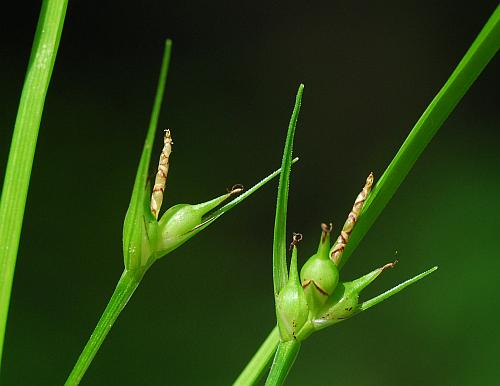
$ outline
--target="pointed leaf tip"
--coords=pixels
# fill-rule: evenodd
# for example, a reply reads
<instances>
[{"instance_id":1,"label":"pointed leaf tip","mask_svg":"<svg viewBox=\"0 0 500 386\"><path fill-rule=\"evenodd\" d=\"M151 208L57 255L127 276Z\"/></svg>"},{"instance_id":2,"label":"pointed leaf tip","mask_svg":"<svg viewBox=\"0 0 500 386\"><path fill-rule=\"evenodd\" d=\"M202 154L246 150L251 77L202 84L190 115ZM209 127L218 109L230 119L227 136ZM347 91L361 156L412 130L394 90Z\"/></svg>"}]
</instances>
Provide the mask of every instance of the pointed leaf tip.
<instances>
[{"instance_id":1,"label":"pointed leaf tip","mask_svg":"<svg viewBox=\"0 0 500 386\"><path fill-rule=\"evenodd\" d=\"M415 283L438 269L439 267L435 266L430 269L412 278L407 280L404 282L381 294L367 301L363 302L360 306L360 310L363 311L385 300L399 292L404 289L410 285Z\"/></svg>"},{"instance_id":2,"label":"pointed leaf tip","mask_svg":"<svg viewBox=\"0 0 500 386\"><path fill-rule=\"evenodd\" d=\"M163 99L170 60L171 52L171 41L167 40L165 46L152 110L148 129L135 179L130 202L124 221L123 232L123 250L125 267L128 269L134 269L141 265L143 261L147 260L146 256L141 256L143 250L144 234L144 218L150 215L144 211L144 203L149 194L145 189L147 183L149 167L153 145L157 129L159 116Z\"/></svg>"},{"instance_id":3,"label":"pointed leaf tip","mask_svg":"<svg viewBox=\"0 0 500 386\"><path fill-rule=\"evenodd\" d=\"M301 84L298 89L292 114L289 123L282 160L281 172L278 190L275 219L273 246L273 279L275 296L286 285L288 274L286 260L286 222L289 184L292 161L293 145L294 136L299 113L304 86Z\"/></svg>"}]
</instances>

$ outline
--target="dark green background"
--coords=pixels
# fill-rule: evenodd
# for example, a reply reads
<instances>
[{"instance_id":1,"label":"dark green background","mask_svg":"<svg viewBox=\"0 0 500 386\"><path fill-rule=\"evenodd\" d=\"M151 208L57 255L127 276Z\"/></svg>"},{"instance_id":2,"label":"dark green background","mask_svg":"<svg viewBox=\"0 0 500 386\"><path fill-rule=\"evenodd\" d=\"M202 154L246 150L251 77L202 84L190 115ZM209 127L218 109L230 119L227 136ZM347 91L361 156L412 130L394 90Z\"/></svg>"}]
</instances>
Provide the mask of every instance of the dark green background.
<instances>
[{"instance_id":1,"label":"dark green background","mask_svg":"<svg viewBox=\"0 0 500 386\"><path fill-rule=\"evenodd\" d=\"M173 56L161 126L171 128L175 144L166 194L166 205L206 201L238 182L248 187L279 165L286 128L299 81L306 85L294 150L301 158L292 175L287 232L302 231L301 262L315 250L322 221L332 221L338 230L369 171L379 177L416 120L449 75L495 7L496 1L330 2L172 2L156 1L114 2L70 1L60 49L48 95L38 142L17 265L0 384L5 385L61 385L99 317L122 271L121 240L122 225L149 117L164 37L174 38ZM496 385L500 376L499 223L499 58L493 60L438 134L342 272L349 280L393 259L396 250L401 263L364 292L368 298L436 264L441 268L431 277L357 318L313 336L305 343L288 380L288 385ZM276 186L274 182L184 246L155 264L112 330L81 384L91 385L229 385L274 324L271 265L272 234ZM0 168L3 172L40 3L11 4L0 16Z\"/></svg>"}]
</instances>

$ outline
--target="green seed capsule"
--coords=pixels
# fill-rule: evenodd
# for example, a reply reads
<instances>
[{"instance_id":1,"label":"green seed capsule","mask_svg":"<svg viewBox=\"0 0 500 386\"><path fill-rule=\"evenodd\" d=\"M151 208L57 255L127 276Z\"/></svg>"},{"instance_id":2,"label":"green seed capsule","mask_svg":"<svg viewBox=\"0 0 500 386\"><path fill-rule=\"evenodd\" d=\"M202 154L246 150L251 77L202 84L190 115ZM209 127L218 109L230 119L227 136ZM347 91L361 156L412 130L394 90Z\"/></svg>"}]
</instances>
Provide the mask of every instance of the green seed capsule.
<instances>
[{"instance_id":1,"label":"green seed capsule","mask_svg":"<svg viewBox=\"0 0 500 386\"><path fill-rule=\"evenodd\" d=\"M195 205L185 204L178 204L168 209L163 215L158 223L158 239L156 248L155 257L158 258L172 251L188 240L201 230L209 219L204 218L206 215L233 195L239 193L243 190L241 186L235 186L230 192L207 202Z\"/></svg>"},{"instance_id":2,"label":"green seed capsule","mask_svg":"<svg viewBox=\"0 0 500 386\"><path fill-rule=\"evenodd\" d=\"M339 272L337 267L329 257L331 225L322 224L322 233L319 244L318 249L316 254L310 257L301 269L301 283L306 295L307 301L312 313L315 314L325 303L334 292L339 282Z\"/></svg>"},{"instance_id":3,"label":"green seed capsule","mask_svg":"<svg viewBox=\"0 0 500 386\"><path fill-rule=\"evenodd\" d=\"M288 281L279 294L276 301L276 306L277 318L280 335L282 341L289 341L297 339L300 332L308 320L309 310L305 293L300 283L299 278L297 264L297 244L303 236L294 233L294 240L292 243L293 250Z\"/></svg>"},{"instance_id":4,"label":"green seed capsule","mask_svg":"<svg viewBox=\"0 0 500 386\"><path fill-rule=\"evenodd\" d=\"M323 308L320 312L320 316L313 320L312 324L316 330L322 329L333 324L340 322L353 316L360 312L359 297L361 291L377 278L385 269L394 267L397 261L387 264L353 281L339 284L335 291Z\"/></svg>"}]
</instances>

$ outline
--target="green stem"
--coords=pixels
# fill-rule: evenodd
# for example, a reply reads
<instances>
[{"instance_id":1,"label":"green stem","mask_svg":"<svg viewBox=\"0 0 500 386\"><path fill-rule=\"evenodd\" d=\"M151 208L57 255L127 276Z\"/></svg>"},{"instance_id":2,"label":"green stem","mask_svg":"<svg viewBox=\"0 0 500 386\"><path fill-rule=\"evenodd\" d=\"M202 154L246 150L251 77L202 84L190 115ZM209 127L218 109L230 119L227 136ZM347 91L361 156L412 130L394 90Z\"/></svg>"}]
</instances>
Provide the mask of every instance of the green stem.
<instances>
[{"instance_id":1,"label":"green stem","mask_svg":"<svg viewBox=\"0 0 500 386\"><path fill-rule=\"evenodd\" d=\"M233 386L240 386L255 385L259 380L266 369L272 357L276 353L276 348L279 343L279 332L277 327L275 327L246 366L234 383Z\"/></svg>"},{"instance_id":2,"label":"green stem","mask_svg":"<svg viewBox=\"0 0 500 386\"><path fill-rule=\"evenodd\" d=\"M125 269L110 299L108 304L87 343L79 357L65 384L67 386L74 385L78 385L107 335L119 315L124 308L138 286L144 276L145 270L129 271Z\"/></svg>"},{"instance_id":3,"label":"green stem","mask_svg":"<svg viewBox=\"0 0 500 386\"><path fill-rule=\"evenodd\" d=\"M45 99L56 57L63 26L67 5L67 0L45 0L42 5L27 71L18 110L5 175L0 205L0 363L2 354L7 316L19 242L33 161L36 145Z\"/></svg>"},{"instance_id":4,"label":"green stem","mask_svg":"<svg viewBox=\"0 0 500 386\"><path fill-rule=\"evenodd\" d=\"M271 369L265 384L267 386L279 386L283 384L290 370L294 363L299 351L301 343L295 340L291 340L293 341L280 342L278 346Z\"/></svg>"}]
</instances>

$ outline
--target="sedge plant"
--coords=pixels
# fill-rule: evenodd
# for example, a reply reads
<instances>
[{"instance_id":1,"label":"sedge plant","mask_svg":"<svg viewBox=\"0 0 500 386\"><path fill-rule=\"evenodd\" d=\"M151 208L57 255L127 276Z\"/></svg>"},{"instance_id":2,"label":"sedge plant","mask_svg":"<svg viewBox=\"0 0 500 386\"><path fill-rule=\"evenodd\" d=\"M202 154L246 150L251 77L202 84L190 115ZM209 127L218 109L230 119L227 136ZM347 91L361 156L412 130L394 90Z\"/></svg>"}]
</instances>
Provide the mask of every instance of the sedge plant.
<instances>
[{"instance_id":1,"label":"sedge plant","mask_svg":"<svg viewBox=\"0 0 500 386\"><path fill-rule=\"evenodd\" d=\"M359 293L385 270L394 266L394 262L386 264L356 280L348 282L339 282L340 270L391 198L427 145L474 81L498 50L500 43L499 19L500 12L497 8L449 79L425 111L376 185L371 175L358 196L338 239L330 246L331 226L323 224L317 252L308 259L300 272L298 268L298 245L302 236L293 234L291 245L292 256L289 269L286 260L287 242L286 219L289 178L292 161L292 145L303 90L300 86L289 127L281 169L277 170L245 192L237 184L225 194L198 205L180 204L171 207L160 216L173 144L171 131L166 130L163 138L164 144L154 182L148 180L150 161L166 82L172 43L167 40L149 127L141 156L123 229L124 270L105 310L67 380L66 385L75 385L79 383L111 328L146 273L155 261L176 249L283 171L281 175L277 201L273 255L273 274L277 324L235 383L239 385L254 384L267 369L273 355L275 359L267 381L269 385L282 384L294 362L301 344L310 334L349 318L379 303L435 270L431 269L368 301L359 302ZM67 0L44 0L41 11L18 110L0 202L0 362L2 351L11 289L26 199L37 138L45 99L57 53L67 6Z\"/></svg>"},{"instance_id":2,"label":"sedge plant","mask_svg":"<svg viewBox=\"0 0 500 386\"><path fill-rule=\"evenodd\" d=\"M44 0L42 4L31 53L22 91L14 128L6 169L0 202L0 365L1 362L11 291L26 201L35 151L45 100L57 54L67 7L67 0Z\"/></svg>"},{"instance_id":3,"label":"sedge plant","mask_svg":"<svg viewBox=\"0 0 500 386\"><path fill-rule=\"evenodd\" d=\"M347 319L379 303L434 271L435 267L370 300L359 303L359 293L387 268L393 267L395 263L387 264L354 281L341 283L339 279L339 273L343 266L394 194L433 137L482 71L500 48L500 5L495 10L449 78L419 119L376 185L372 189L373 175L369 176L362 191L358 196L339 237L330 248L330 226L323 224L318 251L304 265L300 274L297 265L297 245L302 236L294 234L291 245L292 255L290 270L286 267L286 221L289 178L289 166L292 155L293 137L304 86L299 87L286 141L277 199L273 253L273 278L277 320L277 325L268 336L234 383L235 386L254 385L269 367L272 357L274 360L266 384L278 385L283 383L297 355L301 342L313 332Z\"/></svg>"},{"instance_id":4,"label":"sedge plant","mask_svg":"<svg viewBox=\"0 0 500 386\"><path fill-rule=\"evenodd\" d=\"M280 170L274 172L245 192L242 186L236 185L227 193L209 201L196 205L180 204L171 206L158 221L168 171L172 142L170 131L165 131L163 148L150 200L148 194L150 186L148 179L150 159L166 82L172 43L167 39L148 131L136 176L129 207L125 219L123 230L124 271L106 308L88 342L84 348L66 382L70 385L78 384L120 312L121 312L153 262L169 253L194 236L279 174ZM44 0L42 6L21 97L13 134L0 202L0 362L3 347L8 310L18 246L35 150L44 104L60 41L67 7L67 0Z\"/></svg>"},{"instance_id":5,"label":"sedge plant","mask_svg":"<svg viewBox=\"0 0 500 386\"><path fill-rule=\"evenodd\" d=\"M245 191L241 185L235 185L225 194L200 204L178 204L169 208L160 217L160 212L163 201L173 144L171 130L164 130L163 147L153 185L149 180L149 166L163 98L171 53L172 44L171 40L166 40L159 78L148 130L136 175L130 202L123 225L123 244L124 270L109 301L107 306L79 357L65 384L70 385L78 385L118 316L124 308L148 270L154 262L173 251L251 195L268 182L280 174L280 168L272 173L249 189Z\"/></svg>"}]
</instances>

